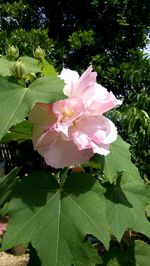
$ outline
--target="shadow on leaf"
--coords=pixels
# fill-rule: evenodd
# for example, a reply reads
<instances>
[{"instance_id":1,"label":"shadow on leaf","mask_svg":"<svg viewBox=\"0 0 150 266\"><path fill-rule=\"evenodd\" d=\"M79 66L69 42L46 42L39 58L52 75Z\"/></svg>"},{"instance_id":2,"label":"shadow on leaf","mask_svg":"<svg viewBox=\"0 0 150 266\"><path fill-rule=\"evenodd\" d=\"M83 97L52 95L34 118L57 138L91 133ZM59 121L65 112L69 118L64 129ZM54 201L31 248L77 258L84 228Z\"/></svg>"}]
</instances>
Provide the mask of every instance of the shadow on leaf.
<instances>
[{"instance_id":1,"label":"shadow on leaf","mask_svg":"<svg viewBox=\"0 0 150 266\"><path fill-rule=\"evenodd\" d=\"M128 200L121 187L121 183L120 185L121 179L121 175L119 175L117 179L115 184L106 183L104 185L103 183L103 187L107 190L106 191L104 194L107 199L115 203L116 204L121 204L126 206L130 208L132 208L133 207L131 203Z\"/></svg>"}]
</instances>

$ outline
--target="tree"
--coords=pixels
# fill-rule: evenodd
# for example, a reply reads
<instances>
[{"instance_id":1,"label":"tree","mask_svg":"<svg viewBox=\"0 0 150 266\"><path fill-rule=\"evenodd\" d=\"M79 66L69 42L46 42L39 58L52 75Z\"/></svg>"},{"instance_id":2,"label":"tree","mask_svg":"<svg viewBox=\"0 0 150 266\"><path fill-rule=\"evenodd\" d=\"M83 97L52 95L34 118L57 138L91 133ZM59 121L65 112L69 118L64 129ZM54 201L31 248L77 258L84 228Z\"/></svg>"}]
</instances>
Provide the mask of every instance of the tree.
<instances>
[{"instance_id":1,"label":"tree","mask_svg":"<svg viewBox=\"0 0 150 266\"><path fill-rule=\"evenodd\" d=\"M1 22L1 30L0 34L1 42L0 49L3 54L9 45L18 45L21 54L27 54L32 56L34 50L38 45L45 50L48 60L52 62L60 71L63 65L77 70L80 72L86 68L91 62L98 75L99 81L110 90L112 90L115 94L124 98L124 103L128 110L130 102L129 95L131 91L136 96L136 92L141 93L143 90L148 93L149 87L150 71L149 60L140 49L146 46L150 26L149 22L150 12L150 2L147 0L142 1L140 0L109 0L105 1L95 0L88 0L76 1L72 0L66 1L53 1L48 2L43 0L22 1L22 0L17 1L11 0L9 3L1 0L0 4ZM123 135L127 136L127 132Z\"/></svg>"},{"instance_id":2,"label":"tree","mask_svg":"<svg viewBox=\"0 0 150 266\"><path fill-rule=\"evenodd\" d=\"M118 94L124 95L127 87L124 78L123 80L124 73L130 69L131 65L134 70L142 64L143 60L142 56L138 55L139 48L145 47L147 40L147 35L149 31L150 3L148 0L141 1L117 0L100 1L96 0L68 1L34 1L9 1L9 3L1 2L0 10L1 14L1 40L2 38L1 50L10 43L18 45L22 52L31 54L31 52L36 45L40 45L45 48L49 59L53 59L57 67L61 68L62 64L73 69L75 68L80 71L86 68L92 62L99 75L101 82L111 90ZM55 51L49 51L47 46L51 46L47 40L46 45L42 44L43 37L46 39L48 35L52 43L55 43ZM47 36L42 36L43 28L48 28ZM39 30L34 32L33 28ZM32 44L31 35L34 40ZM31 48L27 52L27 47ZM23 32L19 31L22 27ZM24 35L26 40L24 42Z\"/></svg>"}]
</instances>

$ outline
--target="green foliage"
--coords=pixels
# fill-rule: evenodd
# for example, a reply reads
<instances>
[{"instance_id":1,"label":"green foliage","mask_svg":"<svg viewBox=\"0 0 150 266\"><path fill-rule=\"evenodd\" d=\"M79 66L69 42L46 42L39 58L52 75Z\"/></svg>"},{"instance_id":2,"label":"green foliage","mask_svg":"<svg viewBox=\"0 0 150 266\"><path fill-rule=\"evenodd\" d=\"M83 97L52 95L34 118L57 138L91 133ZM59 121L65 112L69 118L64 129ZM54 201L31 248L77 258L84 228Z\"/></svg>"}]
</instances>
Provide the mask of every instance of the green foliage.
<instances>
[{"instance_id":1,"label":"green foliage","mask_svg":"<svg viewBox=\"0 0 150 266\"><path fill-rule=\"evenodd\" d=\"M145 208L150 201L150 189L148 185L145 185L139 176L132 175L132 171L128 172L128 163L125 165L127 170L120 174L114 183L102 182L102 186L91 174L85 173L70 174L64 183L63 175L55 177L49 173L45 172L36 172L24 177L17 187L14 193L13 198L8 205L8 213L10 217L8 228L3 241L3 248L8 249L18 244L31 242L32 245L36 250L41 260L42 265L46 265L50 263L53 265L62 265L62 263L69 266L73 263L78 265L92 265L98 263L98 259L94 250L89 244L85 243L85 237L87 233L96 236L108 249L109 239L109 234L113 235L120 241L124 233L128 228L132 228L133 230L144 234L150 237L150 225L145 215ZM119 141L118 145L122 146ZM136 256L136 253L131 255Z\"/></svg>"},{"instance_id":2,"label":"green foliage","mask_svg":"<svg viewBox=\"0 0 150 266\"><path fill-rule=\"evenodd\" d=\"M24 55L33 56L33 51L39 46L43 49L45 50L47 57L49 60L53 60L54 54L55 54L54 47L55 42L52 39L48 38L48 31L45 29L34 29L34 28L29 31L23 30L25 29L20 28L10 32L10 33L5 32L1 31L0 34L0 38L2 38L2 41L0 47L0 53L4 54L7 50L10 45L14 45L18 47L20 52L20 55Z\"/></svg>"},{"instance_id":3,"label":"green foliage","mask_svg":"<svg viewBox=\"0 0 150 266\"><path fill-rule=\"evenodd\" d=\"M101 84L105 85L109 90L111 90L117 94L123 96L128 102L128 97L130 92L141 92L141 89L147 91L149 90L150 74L150 61L143 51L132 49L130 49L124 57L119 57L119 55L114 54L107 51L101 54L99 53L92 57L92 63L96 71L98 72Z\"/></svg>"},{"instance_id":4,"label":"green foliage","mask_svg":"<svg viewBox=\"0 0 150 266\"><path fill-rule=\"evenodd\" d=\"M78 32L74 32L69 38L69 43L71 47L72 48L76 50L80 49L85 46L86 48L86 46L90 46L94 45L94 32L93 30L83 31L79 30Z\"/></svg>"},{"instance_id":5,"label":"green foliage","mask_svg":"<svg viewBox=\"0 0 150 266\"><path fill-rule=\"evenodd\" d=\"M143 53L143 51L139 50L135 51L134 49L130 49L130 51L129 51L131 55L127 62L125 64L125 62L121 64L121 68L123 73L123 77L126 82L133 90L133 91L137 91L141 92L141 89L145 89L143 90L148 91L149 87L150 77L150 60L147 54Z\"/></svg>"},{"instance_id":6,"label":"green foliage","mask_svg":"<svg viewBox=\"0 0 150 266\"><path fill-rule=\"evenodd\" d=\"M21 26L25 26L25 24L28 20L30 15L29 16L30 6L25 2L27 1L20 0L18 1L13 1L5 2L1 1L0 5L1 19L1 23L3 29L3 27L8 31L12 31L10 30L19 26L17 25L21 23Z\"/></svg>"},{"instance_id":7,"label":"green foliage","mask_svg":"<svg viewBox=\"0 0 150 266\"><path fill-rule=\"evenodd\" d=\"M145 208L150 201L150 191L149 186L145 185L143 181L140 178L132 176L132 173L125 172L118 176L118 179L112 184L106 183L105 186L106 190L107 190L105 194L106 198L105 197L106 210L107 220L111 233L117 237L118 241L120 241L125 230L131 227L134 231L142 233L150 237L150 225L145 215Z\"/></svg>"},{"instance_id":8,"label":"green foliage","mask_svg":"<svg viewBox=\"0 0 150 266\"><path fill-rule=\"evenodd\" d=\"M19 60L20 61L25 65L25 69L27 74L31 73L35 73L40 72L40 69L38 65L38 61L37 60L27 56L23 56L25 57L20 57ZM12 60L10 60L6 57L2 57L1 59L0 57L0 76L4 77L9 76L11 76L11 69L12 67L16 61Z\"/></svg>"},{"instance_id":9,"label":"green foliage","mask_svg":"<svg viewBox=\"0 0 150 266\"><path fill-rule=\"evenodd\" d=\"M107 167L111 168L111 174L104 165L104 171L107 181L113 174L113 182L104 181L100 184L93 175L86 173L70 174L64 182L63 178L63 174L57 175L57 179L49 173L45 172L36 172L24 177L17 187L14 193L13 198L7 206L10 218L8 228L3 241L3 248L8 249L18 244L25 244L30 242L37 252L41 260L42 265L46 265L50 263L54 265L62 265L62 263L69 266L73 263L76 265L92 265L100 262L92 246L84 241L87 233L96 236L108 249L109 239L109 234L113 235L120 241L125 231L129 228L150 237L150 225L145 215L145 207L150 203L150 188L141 179L135 166L131 164L129 150L129 146L119 137L117 141L113 146L110 158L105 160ZM104 263L111 263L111 250L104 257ZM139 249L135 249L130 256L135 257ZM149 248L145 243L145 256ZM122 258L117 251L116 256ZM133 248L131 244L130 250ZM100 162L96 161L97 165ZM17 221L20 221L18 225Z\"/></svg>"},{"instance_id":10,"label":"green foliage","mask_svg":"<svg viewBox=\"0 0 150 266\"><path fill-rule=\"evenodd\" d=\"M139 177L139 173L138 170L131 161L131 155L129 151L129 144L122 140L123 139L119 136L118 135L117 141L112 144L111 145L111 149L110 153L105 159L104 172L105 178L109 180L110 183L115 182L116 176L117 178L118 173L123 173L124 171L131 175L135 177Z\"/></svg>"},{"instance_id":11,"label":"green foliage","mask_svg":"<svg viewBox=\"0 0 150 266\"><path fill-rule=\"evenodd\" d=\"M26 120L22 122L11 128L11 130L7 132L4 136L1 141L3 143L8 143L12 141L18 141L18 143L20 143L26 140L31 140L32 138L32 123L30 121Z\"/></svg>"},{"instance_id":12,"label":"green foliage","mask_svg":"<svg viewBox=\"0 0 150 266\"><path fill-rule=\"evenodd\" d=\"M128 140L131 144L132 158L134 162L138 167L144 178L149 178L150 164L150 109L150 98L149 94L145 91L144 90L140 93L138 93L134 92L129 94L129 104L123 108L122 115L122 123L121 125L123 130L122 135L128 134Z\"/></svg>"},{"instance_id":13,"label":"green foliage","mask_svg":"<svg viewBox=\"0 0 150 266\"><path fill-rule=\"evenodd\" d=\"M43 75L48 76L48 75L52 75L56 76L57 74L55 68L46 61L45 58L41 58L40 63L39 61L39 66L41 70Z\"/></svg>"},{"instance_id":14,"label":"green foliage","mask_svg":"<svg viewBox=\"0 0 150 266\"><path fill-rule=\"evenodd\" d=\"M8 76L12 75L11 74L10 70L12 66L14 63L14 61L7 60L5 57L1 57L3 58L0 58L0 76L5 76L3 77Z\"/></svg>"},{"instance_id":15,"label":"green foliage","mask_svg":"<svg viewBox=\"0 0 150 266\"><path fill-rule=\"evenodd\" d=\"M13 192L15 187L18 180L17 176L18 174L20 169L18 168L13 169L8 175L7 175L0 178L0 206L1 208L3 204L10 199L10 195L12 194L12 190Z\"/></svg>"},{"instance_id":16,"label":"green foliage","mask_svg":"<svg viewBox=\"0 0 150 266\"><path fill-rule=\"evenodd\" d=\"M32 73L36 73L40 71L38 64L38 60L31 58L33 57L23 56L25 57L20 57L19 59L25 66L26 72L27 74Z\"/></svg>"},{"instance_id":17,"label":"green foliage","mask_svg":"<svg viewBox=\"0 0 150 266\"><path fill-rule=\"evenodd\" d=\"M16 83L16 81L9 77L0 77L0 92L1 96L0 115L1 124L0 127L0 138L2 138L7 131L14 125L22 121L29 113L35 102L41 102L50 103L54 102L59 99L64 98L63 90L64 82L52 74L48 76L43 76L35 80L27 85L28 80L25 80L25 83ZM32 74L38 70L37 60L31 59L27 57L20 59L24 62L26 68L27 66L27 71L31 71ZM5 68L5 73L3 72L1 73L5 74L9 73L9 69ZM6 66L10 65L7 62L5 65ZM4 63L4 60L1 61Z\"/></svg>"},{"instance_id":18,"label":"green foliage","mask_svg":"<svg viewBox=\"0 0 150 266\"><path fill-rule=\"evenodd\" d=\"M102 266L128 266L126 265L133 266L149 266L150 254L150 246L142 241L137 240L130 245L130 247L125 250L122 250L118 248L111 248L107 254L103 257L103 264L99 264Z\"/></svg>"},{"instance_id":19,"label":"green foliage","mask_svg":"<svg viewBox=\"0 0 150 266\"><path fill-rule=\"evenodd\" d=\"M27 243L31 241L32 246L36 249L43 265L74 265L94 265L99 262L99 258L96 255L93 248L88 245L84 240L86 233L91 233L97 236L108 248L109 239L104 202L103 190L91 175L85 174L72 174L65 183L63 187L59 186L55 178L48 173L38 172L23 178L15 193L14 197L9 206L9 214L11 218L7 232L4 237L3 248L7 249L20 243Z\"/></svg>"}]
</instances>

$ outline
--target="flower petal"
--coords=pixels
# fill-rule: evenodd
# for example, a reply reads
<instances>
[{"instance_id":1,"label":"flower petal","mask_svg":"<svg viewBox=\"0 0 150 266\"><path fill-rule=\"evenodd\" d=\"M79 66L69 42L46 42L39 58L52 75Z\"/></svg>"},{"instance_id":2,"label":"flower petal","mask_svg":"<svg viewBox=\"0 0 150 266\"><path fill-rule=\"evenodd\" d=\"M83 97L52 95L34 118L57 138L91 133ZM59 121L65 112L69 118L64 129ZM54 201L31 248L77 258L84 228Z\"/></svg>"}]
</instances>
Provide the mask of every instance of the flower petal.
<instances>
[{"instance_id":1,"label":"flower petal","mask_svg":"<svg viewBox=\"0 0 150 266\"><path fill-rule=\"evenodd\" d=\"M109 145L104 144L100 144L99 146L93 142L92 141L92 146L93 152L98 154L106 156L110 153L109 149Z\"/></svg>"},{"instance_id":2,"label":"flower petal","mask_svg":"<svg viewBox=\"0 0 150 266\"><path fill-rule=\"evenodd\" d=\"M113 93L112 92L108 92L107 89L99 84L96 83L93 89L93 94L90 101L89 102L87 107L90 114L97 115L102 114L112 109L113 108L122 104L122 102L121 100L117 100Z\"/></svg>"},{"instance_id":3,"label":"flower petal","mask_svg":"<svg viewBox=\"0 0 150 266\"><path fill-rule=\"evenodd\" d=\"M73 133L72 134L72 139L76 145L79 151L82 151L80 150L91 148L91 141L87 134L86 134L82 131L80 130L78 130Z\"/></svg>"},{"instance_id":4,"label":"flower petal","mask_svg":"<svg viewBox=\"0 0 150 266\"><path fill-rule=\"evenodd\" d=\"M80 98L74 97L75 98L71 98L59 101L53 104L53 110L57 117L57 121L55 125L55 127L56 131L61 132L67 136L68 136L68 129L78 117L84 114L85 110L84 105Z\"/></svg>"},{"instance_id":5,"label":"flower petal","mask_svg":"<svg viewBox=\"0 0 150 266\"><path fill-rule=\"evenodd\" d=\"M101 115L116 106L121 104L121 101L116 99L112 92L108 92L106 88L96 83L96 72L92 72L92 66L90 66L80 78L77 72L67 69L63 69L59 77L65 80L64 93L70 98L59 101L53 104L46 104L36 103L29 118L34 124L33 133L33 141L34 147L44 158L47 164L57 168L62 168L67 166L80 164L85 162L91 158L95 152L106 156L109 152L109 145L117 139L117 131L115 125L108 119Z\"/></svg>"},{"instance_id":6,"label":"flower petal","mask_svg":"<svg viewBox=\"0 0 150 266\"><path fill-rule=\"evenodd\" d=\"M73 97L75 98L71 98L63 100L57 101L57 102L53 104L53 111L56 115L57 117L57 121L61 121L62 120L63 122L74 121L78 116L82 115L85 111L84 105L81 99L77 97Z\"/></svg>"},{"instance_id":7,"label":"flower petal","mask_svg":"<svg viewBox=\"0 0 150 266\"><path fill-rule=\"evenodd\" d=\"M63 69L60 74L59 77L64 80L66 84L64 88L64 94L68 96L71 96L73 87L75 83L76 83L79 78L79 74L75 71L68 69L63 68Z\"/></svg>"},{"instance_id":8,"label":"flower petal","mask_svg":"<svg viewBox=\"0 0 150 266\"><path fill-rule=\"evenodd\" d=\"M89 66L88 68L82 75L76 83L74 89L74 94L71 96L75 96L77 95L83 99L89 95L90 92L90 95L92 91L90 90L93 90L93 86L96 82L96 78L97 74L96 72L92 72L93 69L92 66Z\"/></svg>"},{"instance_id":9,"label":"flower petal","mask_svg":"<svg viewBox=\"0 0 150 266\"><path fill-rule=\"evenodd\" d=\"M84 116L80 118L75 122L75 127L70 128L70 135L72 139L77 146L79 150L90 148L92 149L94 153L99 153L103 155L105 155L109 153L108 148L109 145L117 139L117 131L115 125L108 119L101 115L102 116Z\"/></svg>"},{"instance_id":10,"label":"flower petal","mask_svg":"<svg viewBox=\"0 0 150 266\"><path fill-rule=\"evenodd\" d=\"M62 168L73 165L77 165L83 163L84 163L90 159L93 155L93 151L90 149L79 151L76 146L72 141L67 141L62 138L61 134L53 131L48 130L42 137L41 137L36 146L35 149L37 149L39 153L43 156L47 164L52 166L53 167L58 168Z\"/></svg>"},{"instance_id":11,"label":"flower petal","mask_svg":"<svg viewBox=\"0 0 150 266\"><path fill-rule=\"evenodd\" d=\"M96 78L97 74L96 72L92 72L93 69L92 66L89 66L87 70L84 72L80 78L77 72L68 69L64 69L61 73L60 76L66 83L67 84L64 89L64 94L70 97L79 97L86 102L92 98L94 86L96 82Z\"/></svg>"}]
</instances>

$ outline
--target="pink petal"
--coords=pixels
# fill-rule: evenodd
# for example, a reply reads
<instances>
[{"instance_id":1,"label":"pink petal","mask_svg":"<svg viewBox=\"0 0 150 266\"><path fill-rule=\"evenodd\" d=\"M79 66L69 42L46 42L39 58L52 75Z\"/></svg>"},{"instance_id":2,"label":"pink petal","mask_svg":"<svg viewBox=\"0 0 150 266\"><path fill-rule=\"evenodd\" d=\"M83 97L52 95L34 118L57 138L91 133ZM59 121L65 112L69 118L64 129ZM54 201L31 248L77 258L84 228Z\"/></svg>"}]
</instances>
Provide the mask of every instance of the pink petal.
<instances>
[{"instance_id":1,"label":"pink petal","mask_svg":"<svg viewBox=\"0 0 150 266\"><path fill-rule=\"evenodd\" d=\"M57 120L55 125L55 129L56 131L64 133L67 137L68 135L68 129L78 117L84 114L85 110L84 105L80 98L74 97L75 98L71 98L59 101L53 104L53 110L57 117Z\"/></svg>"},{"instance_id":2,"label":"pink petal","mask_svg":"<svg viewBox=\"0 0 150 266\"><path fill-rule=\"evenodd\" d=\"M72 134L72 139L73 141L76 145L79 151L84 150L82 149L87 149L92 147L91 144L91 140L86 133L83 132L85 131L78 130L76 132L75 130Z\"/></svg>"},{"instance_id":3,"label":"pink petal","mask_svg":"<svg viewBox=\"0 0 150 266\"><path fill-rule=\"evenodd\" d=\"M66 85L65 84L64 90L64 94L68 96L71 96L72 92L72 89L74 85L77 81L79 78L79 74L75 71L68 69L63 68L63 69L60 74L59 77L64 80Z\"/></svg>"},{"instance_id":4,"label":"pink petal","mask_svg":"<svg viewBox=\"0 0 150 266\"><path fill-rule=\"evenodd\" d=\"M92 146L93 152L98 154L106 156L110 153L109 149L109 145L104 144L100 144L99 146L93 142L92 141Z\"/></svg>"},{"instance_id":5,"label":"pink petal","mask_svg":"<svg viewBox=\"0 0 150 266\"><path fill-rule=\"evenodd\" d=\"M79 97L83 100L86 101L90 100L93 94L94 89L94 85L96 81L97 72L92 72L92 66L90 66L82 75L79 79L79 77L78 73L74 71L68 69L61 72L60 77L65 80L66 84L67 84L64 89L65 96L66 95L70 97Z\"/></svg>"},{"instance_id":6,"label":"pink petal","mask_svg":"<svg viewBox=\"0 0 150 266\"><path fill-rule=\"evenodd\" d=\"M81 99L76 97L72 98L71 98L63 100L57 101L57 102L53 104L53 111L56 115L58 120L56 121L60 121L63 120L63 122L72 121L74 121L78 116L82 115L85 111L84 105Z\"/></svg>"},{"instance_id":7,"label":"pink petal","mask_svg":"<svg viewBox=\"0 0 150 266\"><path fill-rule=\"evenodd\" d=\"M82 98L84 98L85 95L89 94L88 91L89 89L91 94L91 87L93 90L93 86L96 82L96 78L97 74L96 72L92 72L93 69L92 66L89 66L87 70L83 73L79 80L76 82L74 91L74 95L71 96L73 96L77 95L81 97Z\"/></svg>"},{"instance_id":8,"label":"pink petal","mask_svg":"<svg viewBox=\"0 0 150 266\"><path fill-rule=\"evenodd\" d=\"M71 95L72 97L75 96L79 97L87 104L89 100L90 100L93 95L95 82L96 82L96 78L97 74L96 72L92 72L92 66L90 66L82 75L79 79L75 84L72 90L72 94Z\"/></svg>"},{"instance_id":9,"label":"pink petal","mask_svg":"<svg viewBox=\"0 0 150 266\"><path fill-rule=\"evenodd\" d=\"M75 122L75 127L70 128L70 135L74 142L77 146L79 150L90 148L93 149L94 154L95 153L99 153L103 155L107 155L109 153L108 148L109 144L113 142L117 139L117 131L115 125L108 119L101 115L102 116L84 116L79 119Z\"/></svg>"},{"instance_id":10,"label":"pink petal","mask_svg":"<svg viewBox=\"0 0 150 266\"><path fill-rule=\"evenodd\" d=\"M53 131L47 131L40 139L37 144L36 147L38 151L44 158L47 164L52 166L53 167L58 168L62 168L73 165L77 165L83 163L84 163L90 159L93 155L93 153L91 149L81 150L83 151L78 151L78 150L75 144L71 141L67 141L62 138L61 134L58 133Z\"/></svg>"},{"instance_id":11,"label":"pink petal","mask_svg":"<svg viewBox=\"0 0 150 266\"><path fill-rule=\"evenodd\" d=\"M53 146L57 139L58 135L58 133L56 131L52 130L48 130L42 134L35 142L33 138L33 141L35 150L37 150L43 157L44 155L47 150L47 149L51 149L52 145Z\"/></svg>"},{"instance_id":12,"label":"pink petal","mask_svg":"<svg viewBox=\"0 0 150 266\"><path fill-rule=\"evenodd\" d=\"M97 115L102 114L112 109L113 108L122 104L122 102L121 100L117 100L113 93L112 92L108 92L107 89L102 86L98 84L95 84L93 91L93 95L90 100L87 107L90 113Z\"/></svg>"}]
</instances>

